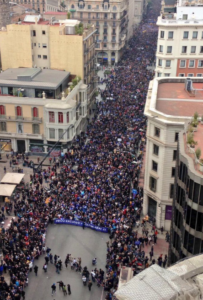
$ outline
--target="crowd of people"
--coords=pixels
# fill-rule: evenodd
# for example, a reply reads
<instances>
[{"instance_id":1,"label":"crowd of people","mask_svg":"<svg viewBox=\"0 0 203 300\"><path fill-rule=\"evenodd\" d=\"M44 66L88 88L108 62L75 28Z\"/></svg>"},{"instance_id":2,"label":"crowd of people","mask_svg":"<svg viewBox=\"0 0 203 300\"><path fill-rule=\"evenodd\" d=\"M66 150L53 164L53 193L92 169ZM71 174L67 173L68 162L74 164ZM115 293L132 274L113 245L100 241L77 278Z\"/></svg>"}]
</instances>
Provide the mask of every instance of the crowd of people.
<instances>
[{"instance_id":1,"label":"crowd of people","mask_svg":"<svg viewBox=\"0 0 203 300\"><path fill-rule=\"evenodd\" d=\"M108 228L110 240L107 244L106 276L100 276L99 284L107 292L106 300L111 300L114 292L118 286L118 282L120 266L132 266L135 274L139 272L140 266L148 267L150 261L141 248L143 241L133 229L141 214L143 194L143 190L139 185L139 179L146 139L146 118L143 114L149 81L153 78L154 74L148 67L155 59L157 32L154 25L149 25L149 19L156 19L160 9L160 1L156 0L149 10L125 49L120 62L104 79L106 86L105 90L101 91L102 100L97 105L97 113L88 126L87 131L76 138L63 158L56 160L48 167L41 170L30 177L29 188L16 195L14 200L13 207L16 218L12 220L9 229L1 231L1 243L4 259L0 269L1 273L9 271L11 281L8 285L2 276L0 283L0 300L24 299L25 295L24 289L28 283L28 275L33 266L33 260L37 260L42 253L45 244L47 225L61 218L80 221L101 227ZM49 184L47 189L43 184L44 180ZM91 289L91 283L87 286ZM54 285L51 292L54 293ZM131 193L132 189L137 192Z\"/></svg>"}]
</instances>

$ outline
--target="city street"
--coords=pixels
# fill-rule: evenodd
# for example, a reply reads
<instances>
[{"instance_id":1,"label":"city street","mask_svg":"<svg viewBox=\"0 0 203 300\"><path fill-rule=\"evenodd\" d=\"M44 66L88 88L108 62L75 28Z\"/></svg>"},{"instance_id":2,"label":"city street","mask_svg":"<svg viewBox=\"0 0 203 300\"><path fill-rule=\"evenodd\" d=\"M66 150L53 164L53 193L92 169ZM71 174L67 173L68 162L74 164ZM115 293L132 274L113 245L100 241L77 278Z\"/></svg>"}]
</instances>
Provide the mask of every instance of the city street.
<instances>
[{"instance_id":1,"label":"city street","mask_svg":"<svg viewBox=\"0 0 203 300\"><path fill-rule=\"evenodd\" d=\"M97 268L101 268L105 271L106 253L106 242L108 239L108 234L96 232L89 229L84 230L80 227L65 225L52 225L48 227L48 232L46 241L46 245L50 248L53 255L57 254L62 258L63 264L67 254L71 254L75 258L82 257L82 267L87 266L90 273L92 269L92 259L97 256ZM48 270L46 274L42 268L44 263L44 258L42 255L39 260L40 261L35 260L35 265L39 266L37 278L33 271L29 277L30 284L26 290L26 299L33 300L48 300L52 298L56 300L64 299L64 294L59 290L58 283L56 294L53 298L51 295L51 285L61 280L66 284L70 284L72 293L69 297L70 299L79 300L103 300L105 297L102 287L97 287L96 283L93 283L92 289L90 292L87 287L83 286L81 274L71 269L70 266L66 269L64 264L60 276L56 273L54 265L48 264Z\"/></svg>"}]
</instances>

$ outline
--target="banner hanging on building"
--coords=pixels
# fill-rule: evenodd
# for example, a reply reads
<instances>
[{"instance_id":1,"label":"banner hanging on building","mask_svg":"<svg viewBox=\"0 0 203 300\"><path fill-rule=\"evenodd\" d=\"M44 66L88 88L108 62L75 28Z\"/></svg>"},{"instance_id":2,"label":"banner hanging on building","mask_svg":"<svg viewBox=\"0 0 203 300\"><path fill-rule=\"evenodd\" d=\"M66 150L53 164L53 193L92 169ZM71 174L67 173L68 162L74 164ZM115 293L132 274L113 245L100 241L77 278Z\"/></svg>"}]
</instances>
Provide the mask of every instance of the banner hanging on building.
<instances>
[{"instance_id":1,"label":"banner hanging on building","mask_svg":"<svg viewBox=\"0 0 203 300\"><path fill-rule=\"evenodd\" d=\"M79 221L68 220L64 219L57 219L53 222L56 224L63 224L68 225L81 226L81 227L83 226L83 222ZM85 228L91 228L91 229L105 233L108 233L108 228L101 227L90 224L85 223Z\"/></svg>"}]
</instances>

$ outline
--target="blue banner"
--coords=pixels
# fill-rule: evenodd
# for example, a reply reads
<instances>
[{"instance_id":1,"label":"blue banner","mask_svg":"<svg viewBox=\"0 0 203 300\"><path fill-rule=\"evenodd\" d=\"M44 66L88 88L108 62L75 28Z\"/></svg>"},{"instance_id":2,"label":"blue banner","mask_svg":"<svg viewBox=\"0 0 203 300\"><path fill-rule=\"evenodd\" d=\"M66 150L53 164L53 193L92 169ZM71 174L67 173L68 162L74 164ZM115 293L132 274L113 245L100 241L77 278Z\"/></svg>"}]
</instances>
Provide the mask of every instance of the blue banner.
<instances>
[{"instance_id":1,"label":"blue banner","mask_svg":"<svg viewBox=\"0 0 203 300\"><path fill-rule=\"evenodd\" d=\"M56 224L63 224L68 225L81 226L81 227L83 226L83 222L79 221L75 221L64 219L57 219L53 222ZM108 233L108 228L96 226L91 224L85 223L85 228L91 228L91 229L105 233Z\"/></svg>"}]
</instances>

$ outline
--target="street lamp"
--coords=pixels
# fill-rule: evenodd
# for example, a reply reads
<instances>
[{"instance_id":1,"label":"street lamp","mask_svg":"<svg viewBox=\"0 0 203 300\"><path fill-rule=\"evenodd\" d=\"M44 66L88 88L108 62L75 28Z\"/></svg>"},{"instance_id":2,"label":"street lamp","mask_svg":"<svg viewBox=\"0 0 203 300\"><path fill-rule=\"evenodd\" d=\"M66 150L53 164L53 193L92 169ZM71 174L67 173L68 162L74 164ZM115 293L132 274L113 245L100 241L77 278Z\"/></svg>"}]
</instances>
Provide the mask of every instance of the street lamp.
<instances>
[{"instance_id":1,"label":"street lamp","mask_svg":"<svg viewBox=\"0 0 203 300\"><path fill-rule=\"evenodd\" d=\"M62 136L59 139L53 146L46 155L42 161L41 161L38 165L36 169L33 165L33 173L37 173L42 165L43 163L46 159L51 153L59 144L61 140L62 140L64 136L68 131L70 129L74 127L74 126L72 123L64 132Z\"/></svg>"}]
</instances>

